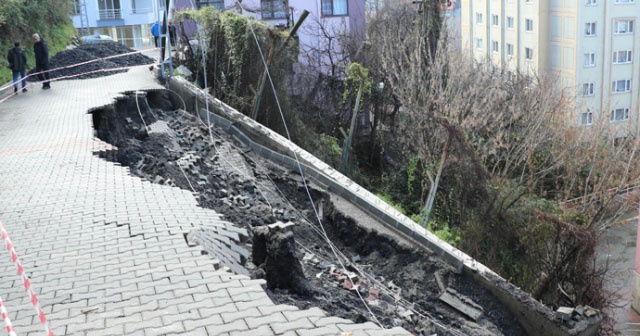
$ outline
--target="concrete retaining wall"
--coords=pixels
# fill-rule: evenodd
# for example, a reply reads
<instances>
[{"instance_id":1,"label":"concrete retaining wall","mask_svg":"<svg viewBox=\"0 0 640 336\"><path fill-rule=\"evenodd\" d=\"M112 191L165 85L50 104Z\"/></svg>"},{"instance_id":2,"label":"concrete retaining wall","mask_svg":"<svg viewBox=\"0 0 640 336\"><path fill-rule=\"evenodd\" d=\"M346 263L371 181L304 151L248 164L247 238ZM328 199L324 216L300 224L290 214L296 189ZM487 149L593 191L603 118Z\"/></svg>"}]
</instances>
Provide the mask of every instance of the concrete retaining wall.
<instances>
[{"instance_id":1,"label":"concrete retaining wall","mask_svg":"<svg viewBox=\"0 0 640 336\"><path fill-rule=\"evenodd\" d=\"M291 142L213 97L207 96L207 101L203 91L184 79L174 76L168 83L169 88L177 93L184 99L188 112L199 111L198 116L205 121L209 121L237 138L262 156L297 170L301 170L305 176L310 178L380 219L381 222L432 251L438 256L461 272L473 277L477 283L488 289L504 304L509 308L529 335L547 335L552 336L575 335L596 335L601 319L600 315L591 319L578 321L571 328L554 318L554 312L533 298L527 293L512 285L488 268L436 236L342 174Z\"/></svg>"}]
</instances>

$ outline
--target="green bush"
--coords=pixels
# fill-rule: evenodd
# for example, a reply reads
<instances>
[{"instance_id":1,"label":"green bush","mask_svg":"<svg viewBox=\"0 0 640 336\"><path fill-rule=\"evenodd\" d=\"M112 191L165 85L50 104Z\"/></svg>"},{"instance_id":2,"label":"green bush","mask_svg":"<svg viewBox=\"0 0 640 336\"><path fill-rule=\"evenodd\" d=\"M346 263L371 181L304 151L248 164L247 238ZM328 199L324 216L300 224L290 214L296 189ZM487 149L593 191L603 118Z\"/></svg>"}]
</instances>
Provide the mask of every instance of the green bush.
<instances>
[{"instance_id":1,"label":"green bush","mask_svg":"<svg viewBox=\"0 0 640 336\"><path fill-rule=\"evenodd\" d=\"M28 61L28 68L34 68L34 61L32 43L32 33L39 33L48 44L50 56L54 55L58 52L65 49L71 40L75 32L69 15L71 2L67 0L33 0L29 1L19 0L1 0L0 5L0 30L3 36L0 42L0 83L6 83L11 81L11 72L7 66L6 56L9 49L13 48L14 42L20 42L26 52Z\"/></svg>"}]
</instances>

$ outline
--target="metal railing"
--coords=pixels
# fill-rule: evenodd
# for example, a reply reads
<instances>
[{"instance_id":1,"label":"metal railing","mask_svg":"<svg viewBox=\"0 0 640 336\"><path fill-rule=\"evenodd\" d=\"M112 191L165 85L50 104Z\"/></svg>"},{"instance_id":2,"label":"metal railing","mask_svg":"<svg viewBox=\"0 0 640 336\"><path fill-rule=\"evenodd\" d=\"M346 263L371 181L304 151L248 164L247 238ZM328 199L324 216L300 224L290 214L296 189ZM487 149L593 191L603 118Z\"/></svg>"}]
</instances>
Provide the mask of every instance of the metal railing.
<instances>
[{"instance_id":1,"label":"metal railing","mask_svg":"<svg viewBox=\"0 0 640 336\"><path fill-rule=\"evenodd\" d=\"M102 20L107 20L122 19L122 14L121 9L106 9L102 10L99 10L99 19Z\"/></svg>"}]
</instances>

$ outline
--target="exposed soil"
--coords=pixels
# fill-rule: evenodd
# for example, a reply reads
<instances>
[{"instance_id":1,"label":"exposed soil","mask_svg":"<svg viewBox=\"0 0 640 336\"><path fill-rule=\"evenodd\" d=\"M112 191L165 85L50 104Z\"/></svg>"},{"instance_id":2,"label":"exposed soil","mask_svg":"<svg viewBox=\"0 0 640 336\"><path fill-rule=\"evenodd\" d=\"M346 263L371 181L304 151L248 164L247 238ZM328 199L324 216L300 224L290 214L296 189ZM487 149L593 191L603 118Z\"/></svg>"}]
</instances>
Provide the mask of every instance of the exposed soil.
<instances>
[{"instance_id":1,"label":"exposed soil","mask_svg":"<svg viewBox=\"0 0 640 336\"><path fill-rule=\"evenodd\" d=\"M129 166L132 173L151 181L195 191L201 205L224 215L225 219L247 230L247 237L232 243L255 254L242 253L228 264L231 269L254 277L267 279L268 293L274 302L295 305L301 308L320 307L330 315L350 319L356 322L372 321L386 327L401 326L417 335L525 335L513 316L489 292L454 270L428 251L363 228L372 226L374 218L358 216L359 223L349 214L340 212L342 200L310 181L304 182L299 173L261 158L213 126L211 133L193 116L177 109L181 105L173 93L161 90L139 94L130 94L112 106L93 109L94 126L100 138L117 146L117 151L97 153L102 157ZM470 317L439 299L445 294L461 302L464 307L477 314ZM219 251L207 247L206 230L193 234L206 253L219 257ZM296 225L275 228L269 224L290 222Z\"/></svg>"}]
</instances>

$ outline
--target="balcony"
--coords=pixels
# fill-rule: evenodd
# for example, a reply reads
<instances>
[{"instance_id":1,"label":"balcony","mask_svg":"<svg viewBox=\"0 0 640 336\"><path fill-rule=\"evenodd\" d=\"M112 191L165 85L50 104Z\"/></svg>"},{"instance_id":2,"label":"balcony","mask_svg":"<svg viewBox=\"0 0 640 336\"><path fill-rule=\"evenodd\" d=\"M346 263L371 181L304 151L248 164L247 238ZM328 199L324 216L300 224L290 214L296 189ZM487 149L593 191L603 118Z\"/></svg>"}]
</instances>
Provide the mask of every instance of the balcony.
<instances>
[{"instance_id":1,"label":"balcony","mask_svg":"<svg viewBox=\"0 0 640 336\"><path fill-rule=\"evenodd\" d=\"M118 20L122 19L122 14L121 9L101 9L103 10L99 10L99 20Z\"/></svg>"},{"instance_id":2,"label":"balcony","mask_svg":"<svg viewBox=\"0 0 640 336\"><path fill-rule=\"evenodd\" d=\"M116 9L102 9L98 11L99 17L97 21L97 26L99 27L120 26L124 25L124 20L122 17L122 12L120 8Z\"/></svg>"}]
</instances>

